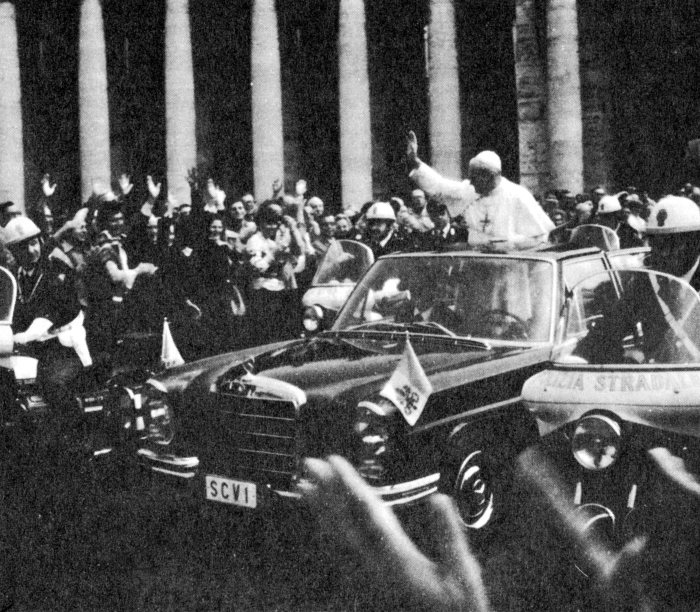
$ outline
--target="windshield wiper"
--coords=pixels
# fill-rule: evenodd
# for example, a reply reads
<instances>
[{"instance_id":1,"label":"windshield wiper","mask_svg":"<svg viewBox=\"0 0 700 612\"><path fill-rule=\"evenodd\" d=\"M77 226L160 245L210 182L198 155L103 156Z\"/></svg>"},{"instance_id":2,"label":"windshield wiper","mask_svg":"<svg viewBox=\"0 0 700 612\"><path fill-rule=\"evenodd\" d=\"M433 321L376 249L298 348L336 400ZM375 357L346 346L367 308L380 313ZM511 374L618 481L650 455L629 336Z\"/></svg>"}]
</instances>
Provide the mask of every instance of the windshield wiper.
<instances>
[{"instance_id":1,"label":"windshield wiper","mask_svg":"<svg viewBox=\"0 0 700 612\"><path fill-rule=\"evenodd\" d=\"M415 327L433 329L441 331L445 335L452 337L457 337L457 334L443 325L435 321L417 321L406 324L411 327Z\"/></svg>"},{"instance_id":2,"label":"windshield wiper","mask_svg":"<svg viewBox=\"0 0 700 612\"><path fill-rule=\"evenodd\" d=\"M369 321L347 328L341 331L356 331L368 329L379 331L399 331L404 330L408 324L404 323L397 323L392 321L382 320L375 321Z\"/></svg>"},{"instance_id":3,"label":"windshield wiper","mask_svg":"<svg viewBox=\"0 0 700 612\"><path fill-rule=\"evenodd\" d=\"M361 329L374 329L378 331L410 330L411 328L428 329L439 331L443 334L452 337L458 337L455 333L443 325L434 321L424 321L400 322L384 321L380 320L367 322L348 328L348 332Z\"/></svg>"},{"instance_id":4,"label":"windshield wiper","mask_svg":"<svg viewBox=\"0 0 700 612\"><path fill-rule=\"evenodd\" d=\"M365 322L345 329L336 331L335 334L341 333L350 333L357 332L361 334L366 331L387 332L394 333L398 332L417 333L429 333L433 331L453 339L460 344L466 345L472 348L478 348L484 350L491 350L491 345L488 341L461 336L441 324L434 321L420 321L400 323L383 320Z\"/></svg>"}]
</instances>

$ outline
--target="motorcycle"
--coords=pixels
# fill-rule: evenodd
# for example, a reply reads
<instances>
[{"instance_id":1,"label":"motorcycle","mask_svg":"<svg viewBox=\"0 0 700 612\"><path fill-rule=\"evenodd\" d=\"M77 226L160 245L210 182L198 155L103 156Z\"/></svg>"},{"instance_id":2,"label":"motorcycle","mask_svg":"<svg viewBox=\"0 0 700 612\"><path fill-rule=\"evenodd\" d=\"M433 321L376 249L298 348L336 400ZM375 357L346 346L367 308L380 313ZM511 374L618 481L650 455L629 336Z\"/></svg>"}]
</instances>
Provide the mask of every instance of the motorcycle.
<instances>
[{"instance_id":1,"label":"motorcycle","mask_svg":"<svg viewBox=\"0 0 700 612\"><path fill-rule=\"evenodd\" d=\"M611 551L619 551L634 541L646 542L645 554L654 561L645 564L645 584L666 584L671 577L693 575L693 580L678 580L677 596L696 597L700 535L696 520L700 497L694 490L700 470L700 297L688 283L672 276L647 270L616 270L591 276L580 281L568 295L560 322L559 339L551 367L526 381L521 394L527 407L536 418L541 438L540 449L562 479L564 494L571 501L591 537L606 544ZM586 562L579 560L576 566L586 573Z\"/></svg>"},{"instance_id":2,"label":"motorcycle","mask_svg":"<svg viewBox=\"0 0 700 612\"><path fill-rule=\"evenodd\" d=\"M147 368L114 368L112 364L98 363L86 367L75 382L73 406L53 407L50 397L45 397L37 381L37 359L32 355L31 347L15 346L13 339L13 318L17 297L17 284L15 278L7 269L0 267L0 430L7 453L30 458L36 463L45 458L54 461L58 455L69 454L74 459L76 455L88 461L97 462L129 439L133 418L130 405L109 401L110 391L115 387L147 379L153 373Z\"/></svg>"}]
</instances>

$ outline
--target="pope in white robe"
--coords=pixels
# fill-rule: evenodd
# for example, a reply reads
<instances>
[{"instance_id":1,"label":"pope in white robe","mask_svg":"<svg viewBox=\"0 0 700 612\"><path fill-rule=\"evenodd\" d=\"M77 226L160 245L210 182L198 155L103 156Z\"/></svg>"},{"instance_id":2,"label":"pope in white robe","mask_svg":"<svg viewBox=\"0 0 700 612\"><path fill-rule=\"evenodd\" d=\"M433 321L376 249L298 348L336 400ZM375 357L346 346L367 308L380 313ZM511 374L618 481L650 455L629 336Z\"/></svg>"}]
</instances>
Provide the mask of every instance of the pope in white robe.
<instances>
[{"instance_id":1,"label":"pope in white robe","mask_svg":"<svg viewBox=\"0 0 700 612\"><path fill-rule=\"evenodd\" d=\"M468 179L463 181L446 178L417 158L417 141L414 133L410 132L407 153L411 180L429 196L446 204L451 216L463 215L469 230L469 246L495 248L502 250L531 248L548 241L549 232L554 228L554 224L527 189L506 179L501 173L501 161L498 155L491 151L483 151L470 160Z\"/></svg>"}]
</instances>

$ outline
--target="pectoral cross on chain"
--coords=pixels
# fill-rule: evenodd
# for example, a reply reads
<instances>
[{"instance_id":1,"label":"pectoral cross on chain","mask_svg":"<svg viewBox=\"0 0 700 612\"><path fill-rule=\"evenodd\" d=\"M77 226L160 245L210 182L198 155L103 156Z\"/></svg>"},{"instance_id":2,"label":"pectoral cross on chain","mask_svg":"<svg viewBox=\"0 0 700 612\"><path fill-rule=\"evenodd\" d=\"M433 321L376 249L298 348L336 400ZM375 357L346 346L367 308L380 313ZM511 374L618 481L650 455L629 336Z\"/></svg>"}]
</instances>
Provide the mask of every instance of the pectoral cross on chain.
<instances>
[{"instance_id":1,"label":"pectoral cross on chain","mask_svg":"<svg viewBox=\"0 0 700 612\"><path fill-rule=\"evenodd\" d=\"M481 221L482 229L482 233L486 233L486 229L492 222L488 216L488 211L486 211L483 220Z\"/></svg>"}]
</instances>

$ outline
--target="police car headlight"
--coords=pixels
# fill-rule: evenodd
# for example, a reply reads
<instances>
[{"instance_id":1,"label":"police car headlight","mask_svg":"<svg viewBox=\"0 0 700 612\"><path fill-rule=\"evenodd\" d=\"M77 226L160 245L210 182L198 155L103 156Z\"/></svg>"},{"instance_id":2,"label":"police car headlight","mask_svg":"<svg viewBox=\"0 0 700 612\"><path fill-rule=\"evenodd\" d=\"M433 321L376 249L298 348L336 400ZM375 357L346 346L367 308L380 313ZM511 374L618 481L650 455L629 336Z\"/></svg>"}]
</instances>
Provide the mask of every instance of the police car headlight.
<instances>
[{"instance_id":1,"label":"police car headlight","mask_svg":"<svg viewBox=\"0 0 700 612\"><path fill-rule=\"evenodd\" d=\"M167 445L171 443L174 437L174 431L173 412L168 400L168 396L164 387L156 381L147 381L142 392L143 404L142 409L145 427L144 430L144 439L162 445Z\"/></svg>"},{"instance_id":2,"label":"police car headlight","mask_svg":"<svg viewBox=\"0 0 700 612\"><path fill-rule=\"evenodd\" d=\"M393 412L393 408L387 400L381 399L377 401L362 401L358 403L354 428L354 433L359 443L358 452L356 459L356 467L359 473L368 481L373 484L377 484L382 481L386 473L386 460L390 446L390 436L388 415Z\"/></svg>"},{"instance_id":3,"label":"police car headlight","mask_svg":"<svg viewBox=\"0 0 700 612\"><path fill-rule=\"evenodd\" d=\"M324 317L323 309L320 306L315 305L305 308L303 315L303 325L307 332L316 332L321 328Z\"/></svg>"},{"instance_id":4,"label":"police car headlight","mask_svg":"<svg viewBox=\"0 0 700 612\"><path fill-rule=\"evenodd\" d=\"M613 465L619 457L620 453L622 437L620 423L608 416L600 414L595 414L582 417L576 425L572 441L572 451L576 461L586 469L598 471L606 469Z\"/></svg>"}]
</instances>

